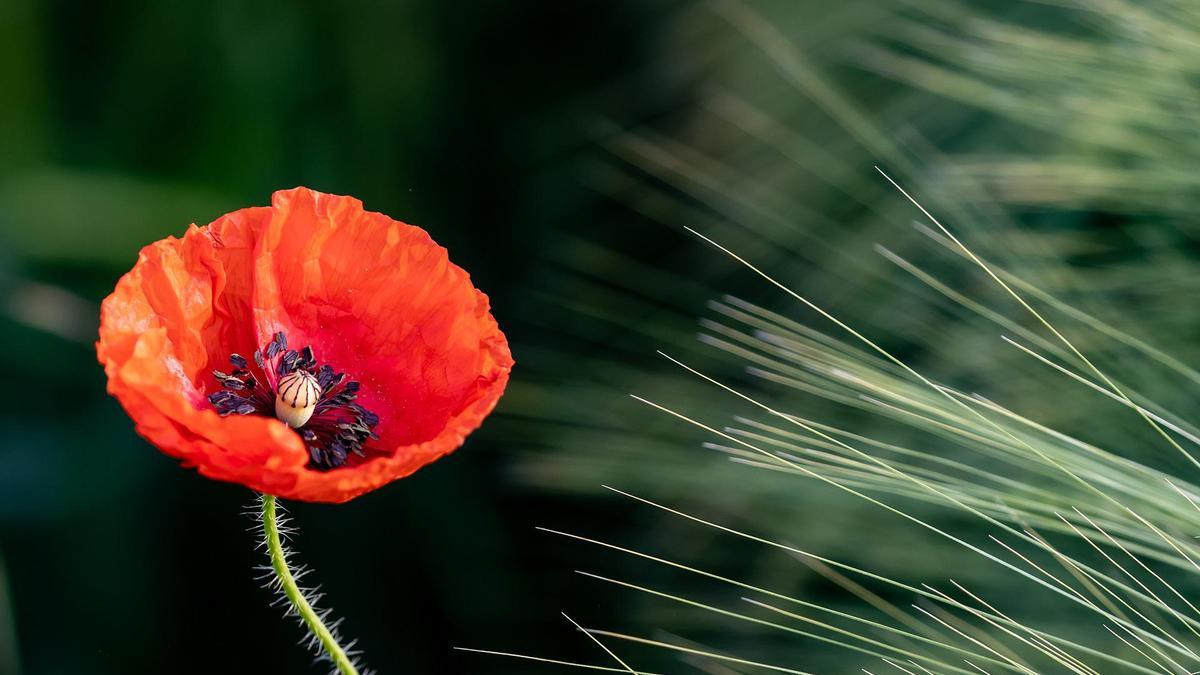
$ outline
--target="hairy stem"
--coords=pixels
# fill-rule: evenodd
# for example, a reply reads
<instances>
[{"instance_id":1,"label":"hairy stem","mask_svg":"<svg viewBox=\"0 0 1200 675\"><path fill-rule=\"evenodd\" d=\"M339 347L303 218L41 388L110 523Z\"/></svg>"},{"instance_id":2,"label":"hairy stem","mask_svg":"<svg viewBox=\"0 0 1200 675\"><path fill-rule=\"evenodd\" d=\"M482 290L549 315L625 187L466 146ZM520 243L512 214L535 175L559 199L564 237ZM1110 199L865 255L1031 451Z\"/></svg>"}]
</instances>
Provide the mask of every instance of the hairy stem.
<instances>
[{"instance_id":1,"label":"hairy stem","mask_svg":"<svg viewBox=\"0 0 1200 675\"><path fill-rule=\"evenodd\" d=\"M332 632L303 593L289 564L282 544L277 514L276 497L264 494L262 498L262 522L271 564L281 588L287 599L333 663L337 670L343 675L359 675L353 662Z\"/></svg>"}]
</instances>

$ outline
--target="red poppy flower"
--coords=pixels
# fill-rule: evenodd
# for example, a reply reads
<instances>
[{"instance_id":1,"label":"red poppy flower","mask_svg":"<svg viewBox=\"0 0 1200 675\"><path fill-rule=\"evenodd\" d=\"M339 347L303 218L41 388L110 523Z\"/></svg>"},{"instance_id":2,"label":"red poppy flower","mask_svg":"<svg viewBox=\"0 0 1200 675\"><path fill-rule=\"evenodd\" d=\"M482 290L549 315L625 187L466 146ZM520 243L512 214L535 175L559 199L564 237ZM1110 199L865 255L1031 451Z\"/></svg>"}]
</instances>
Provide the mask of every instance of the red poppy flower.
<instances>
[{"instance_id":1,"label":"red poppy flower","mask_svg":"<svg viewBox=\"0 0 1200 675\"><path fill-rule=\"evenodd\" d=\"M298 188L274 193L271 207L246 208L226 215L205 227L191 226L181 239L171 237L148 245L102 306L98 355L108 378L108 389L136 422L138 432L159 448L211 478L239 483L269 494L307 501L342 502L405 476L459 447L498 402L513 364L507 342L490 313L488 298L472 286L469 278L423 230L365 210L357 199Z\"/></svg>"}]
</instances>

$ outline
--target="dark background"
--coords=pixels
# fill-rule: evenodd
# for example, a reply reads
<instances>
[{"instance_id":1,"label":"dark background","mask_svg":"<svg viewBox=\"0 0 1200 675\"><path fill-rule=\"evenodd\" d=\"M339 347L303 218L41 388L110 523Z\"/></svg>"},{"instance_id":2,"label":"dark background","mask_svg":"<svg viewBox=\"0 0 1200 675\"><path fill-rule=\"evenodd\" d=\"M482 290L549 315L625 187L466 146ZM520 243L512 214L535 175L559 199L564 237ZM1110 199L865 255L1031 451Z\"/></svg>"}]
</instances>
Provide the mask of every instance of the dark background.
<instances>
[{"instance_id":1,"label":"dark background","mask_svg":"<svg viewBox=\"0 0 1200 675\"><path fill-rule=\"evenodd\" d=\"M655 28L667 8L620 2L386 3L16 2L0 8L2 175L0 283L8 303L0 318L0 404L0 548L7 591L0 605L0 671L20 663L24 673L313 672L296 624L281 619L251 569L264 561L244 512L253 496L240 486L210 482L179 468L136 436L116 402L107 397L92 347L98 303L135 259L139 246L243 206L267 204L274 189L299 185L361 198L368 207L425 227L488 294L519 361L537 329L519 318L520 292L541 260L548 231L587 213L585 190L560 170L564 160L589 144L589 114L636 114L663 90L639 85L637 72L659 48ZM533 529L549 510L590 508L521 490L504 473L506 459L521 450L521 439L506 433L519 417L507 401L463 450L407 480L343 506L288 505L302 531L294 543L351 637L358 637L370 667L385 673L522 672L521 664L452 652L452 645L518 649L534 635L568 643L560 654L589 649L564 627L562 578L570 573ZM604 88L620 78L621 97L605 95Z\"/></svg>"}]
</instances>

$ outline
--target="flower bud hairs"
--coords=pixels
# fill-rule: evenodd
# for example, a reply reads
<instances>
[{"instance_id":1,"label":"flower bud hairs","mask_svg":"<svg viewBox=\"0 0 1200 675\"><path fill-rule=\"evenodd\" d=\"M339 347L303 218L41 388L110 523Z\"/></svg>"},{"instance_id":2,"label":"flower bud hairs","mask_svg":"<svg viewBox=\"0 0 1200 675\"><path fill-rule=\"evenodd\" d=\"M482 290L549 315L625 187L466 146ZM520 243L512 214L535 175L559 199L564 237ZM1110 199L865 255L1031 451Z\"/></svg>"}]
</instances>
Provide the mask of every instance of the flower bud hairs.
<instances>
[{"instance_id":1,"label":"flower bud hairs","mask_svg":"<svg viewBox=\"0 0 1200 675\"><path fill-rule=\"evenodd\" d=\"M405 476L455 450L494 408L505 388L513 362L507 342L491 314L488 299L423 230L365 210L357 199L300 188L275 193L271 206L246 208L147 246L102 305L98 357L108 377L108 387L149 442L207 477L242 484L260 493L262 533L270 556L270 581L311 633L311 642L342 674L359 673L357 665L298 585L282 540L277 497L316 502L341 503Z\"/></svg>"}]
</instances>

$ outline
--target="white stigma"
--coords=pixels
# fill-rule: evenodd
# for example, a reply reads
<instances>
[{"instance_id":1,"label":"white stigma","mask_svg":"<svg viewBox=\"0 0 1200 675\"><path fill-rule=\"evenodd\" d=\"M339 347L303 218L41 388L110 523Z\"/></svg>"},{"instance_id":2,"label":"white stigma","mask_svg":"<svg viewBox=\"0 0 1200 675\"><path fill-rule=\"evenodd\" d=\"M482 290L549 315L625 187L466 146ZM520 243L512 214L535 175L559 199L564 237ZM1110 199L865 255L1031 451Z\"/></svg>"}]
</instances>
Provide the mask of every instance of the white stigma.
<instances>
[{"instance_id":1,"label":"white stigma","mask_svg":"<svg viewBox=\"0 0 1200 675\"><path fill-rule=\"evenodd\" d=\"M278 391L275 403L275 413L277 418L286 423L289 427L298 428L307 423L312 416L321 394L320 388L315 377L307 372L303 371L295 371L282 378L278 384Z\"/></svg>"}]
</instances>

